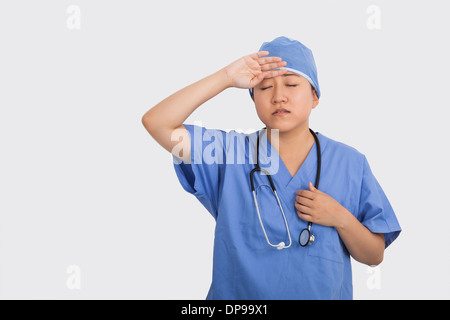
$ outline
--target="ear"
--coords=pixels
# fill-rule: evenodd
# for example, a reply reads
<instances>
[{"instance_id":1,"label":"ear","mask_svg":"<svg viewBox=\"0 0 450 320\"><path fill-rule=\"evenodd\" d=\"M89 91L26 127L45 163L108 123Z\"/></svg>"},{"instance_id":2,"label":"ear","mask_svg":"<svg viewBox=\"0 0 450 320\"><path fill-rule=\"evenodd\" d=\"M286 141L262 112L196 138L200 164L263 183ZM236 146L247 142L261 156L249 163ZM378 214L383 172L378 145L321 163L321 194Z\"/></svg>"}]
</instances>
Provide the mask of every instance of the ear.
<instances>
[{"instance_id":1,"label":"ear","mask_svg":"<svg viewBox=\"0 0 450 320\"><path fill-rule=\"evenodd\" d=\"M312 109L316 108L319 103L319 99L317 95L317 93L314 89L313 92L313 102Z\"/></svg>"}]
</instances>

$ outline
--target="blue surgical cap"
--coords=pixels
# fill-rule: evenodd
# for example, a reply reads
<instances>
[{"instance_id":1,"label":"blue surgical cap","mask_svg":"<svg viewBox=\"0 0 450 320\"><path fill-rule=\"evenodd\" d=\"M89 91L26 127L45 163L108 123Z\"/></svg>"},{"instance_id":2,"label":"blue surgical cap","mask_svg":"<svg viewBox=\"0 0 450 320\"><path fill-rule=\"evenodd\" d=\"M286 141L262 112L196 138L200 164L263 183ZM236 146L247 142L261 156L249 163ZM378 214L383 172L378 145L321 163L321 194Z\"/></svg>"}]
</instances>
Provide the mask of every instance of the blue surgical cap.
<instances>
[{"instance_id":1,"label":"blue surgical cap","mask_svg":"<svg viewBox=\"0 0 450 320\"><path fill-rule=\"evenodd\" d=\"M306 78L317 92L318 99L321 96L320 92L316 67L314 58L311 50L297 40L281 36L269 42L264 42L259 51L268 51L269 55L263 57L281 57L283 61L287 62L286 66L276 69L285 69L298 74ZM249 90L251 97L253 92L253 87Z\"/></svg>"}]
</instances>

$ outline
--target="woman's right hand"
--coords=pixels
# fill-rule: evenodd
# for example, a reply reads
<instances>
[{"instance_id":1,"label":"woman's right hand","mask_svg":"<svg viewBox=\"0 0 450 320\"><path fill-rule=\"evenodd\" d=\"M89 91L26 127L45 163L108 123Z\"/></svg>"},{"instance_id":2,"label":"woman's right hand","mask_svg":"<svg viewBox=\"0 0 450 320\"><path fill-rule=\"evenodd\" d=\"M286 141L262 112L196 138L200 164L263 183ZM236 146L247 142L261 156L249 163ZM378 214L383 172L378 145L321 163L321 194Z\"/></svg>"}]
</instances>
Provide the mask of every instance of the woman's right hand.
<instances>
[{"instance_id":1,"label":"woman's right hand","mask_svg":"<svg viewBox=\"0 0 450 320\"><path fill-rule=\"evenodd\" d=\"M270 53L267 51L261 51L256 53L242 57L224 68L225 73L227 77L229 86L238 88L247 89L253 88L266 78L275 77L283 74L288 71L284 69L272 70L271 69L279 68L288 64L279 57L273 57L259 58Z\"/></svg>"}]
</instances>

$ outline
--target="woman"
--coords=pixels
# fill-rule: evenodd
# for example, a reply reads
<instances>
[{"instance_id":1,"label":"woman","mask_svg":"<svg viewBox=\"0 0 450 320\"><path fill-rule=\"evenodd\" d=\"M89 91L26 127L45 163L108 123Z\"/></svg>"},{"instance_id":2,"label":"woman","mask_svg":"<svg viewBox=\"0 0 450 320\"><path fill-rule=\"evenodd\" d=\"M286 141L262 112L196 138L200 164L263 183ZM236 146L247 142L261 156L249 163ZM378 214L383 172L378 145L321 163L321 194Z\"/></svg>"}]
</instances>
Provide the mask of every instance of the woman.
<instances>
[{"instance_id":1,"label":"woman","mask_svg":"<svg viewBox=\"0 0 450 320\"><path fill-rule=\"evenodd\" d=\"M174 155L174 166L180 182L186 191L195 195L216 220L214 247L213 278L207 299L353 299L350 256L362 263L375 266L382 262L385 248L396 239L401 230L389 201L372 173L366 157L353 148L310 130L308 117L319 102L320 94L315 63L311 50L299 42L285 37L280 37L262 45L259 52L241 58L215 73L173 94L148 111L143 117L143 124L157 142ZM184 123L190 114L205 102L229 87L249 89L259 118L267 127L253 134L243 134L210 129Z\"/></svg>"}]
</instances>

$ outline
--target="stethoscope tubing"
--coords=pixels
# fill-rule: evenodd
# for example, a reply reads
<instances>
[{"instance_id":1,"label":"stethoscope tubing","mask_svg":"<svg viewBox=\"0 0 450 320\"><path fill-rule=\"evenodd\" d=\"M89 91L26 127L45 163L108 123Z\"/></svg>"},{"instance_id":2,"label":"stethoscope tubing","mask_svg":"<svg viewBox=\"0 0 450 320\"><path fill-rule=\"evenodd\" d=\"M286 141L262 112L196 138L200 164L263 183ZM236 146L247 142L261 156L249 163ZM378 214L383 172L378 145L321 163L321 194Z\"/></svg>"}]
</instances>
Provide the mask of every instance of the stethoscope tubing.
<instances>
[{"instance_id":1,"label":"stethoscope tubing","mask_svg":"<svg viewBox=\"0 0 450 320\"><path fill-rule=\"evenodd\" d=\"M271 176L268 171L264 169L259 166L259 145L260 133L258 133L257 140L257 150L256 163L255 168L251 170L250 175L250 180L252 192L254 199L255 206L257 210L259 221L263 230L267 243L272 247L279 249L289 248L292 244L292 241L288 224L285 214L278 196ZM261 171L268 177L271 188L276 198L284 220L286 227L288 235L289 241L289 245L285 246L284 242L281 242L277 245L273 245L270 241L268 237L260 214L259 207L257 201L255 189L254 185L253 174L258 171ZM309 129L314 138L316 143L317 155L317 167L315 183L315 188L318 189L320 180L321 168L321 149L319 140L316 133L311 129ZM309 241L302 245L299 235L299 242L302 247L306 246L314 241L314 235L310 234L312 223L308 221L308 226L300 232L300 236L306 229L309 236L309 240L312 239L312 241Z\"/></svg>"}]
</instances>

